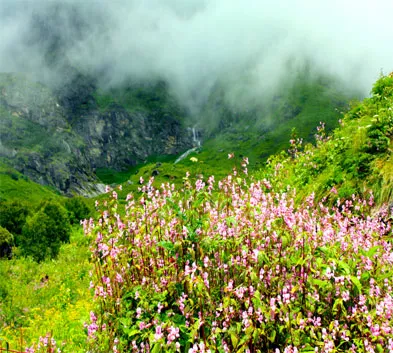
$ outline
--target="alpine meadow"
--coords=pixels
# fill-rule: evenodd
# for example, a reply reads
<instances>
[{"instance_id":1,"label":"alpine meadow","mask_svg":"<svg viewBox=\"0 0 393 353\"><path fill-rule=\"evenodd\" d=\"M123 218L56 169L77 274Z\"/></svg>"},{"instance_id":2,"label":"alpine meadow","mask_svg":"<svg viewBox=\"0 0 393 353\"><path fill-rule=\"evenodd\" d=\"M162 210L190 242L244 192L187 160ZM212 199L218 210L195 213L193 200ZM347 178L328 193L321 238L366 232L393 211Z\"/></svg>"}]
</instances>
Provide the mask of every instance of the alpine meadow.
<instances>
[{"instance_id":1,"label":"alpine meadow","mask_svg":"<svg viewBox=\"0 0 393 353\"><path fill-rule=\"evenodd\" d=\"M392 2L388 0L363 1L257 0L120 0L116 1L40 0L2 0L0 10L0 352L25 353L366 353L392 353L393 349L393 48Z\"/></svg>"}]
</instances>

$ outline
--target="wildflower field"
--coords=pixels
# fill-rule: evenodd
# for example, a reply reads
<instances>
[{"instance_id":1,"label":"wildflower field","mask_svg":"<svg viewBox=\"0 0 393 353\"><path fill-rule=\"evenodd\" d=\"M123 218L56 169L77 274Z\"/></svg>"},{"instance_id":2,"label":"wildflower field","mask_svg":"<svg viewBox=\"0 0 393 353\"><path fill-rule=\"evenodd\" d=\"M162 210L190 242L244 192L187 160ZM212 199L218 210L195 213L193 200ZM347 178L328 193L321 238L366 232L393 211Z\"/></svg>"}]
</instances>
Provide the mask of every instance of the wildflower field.
<instances>
[{"instance_id":1,"label":"wildflower field","mask_svg":"<svg viewBox=\"0 0 393 353\"><path fill-rule=\"evenodd\" d=\"M101 217L97 220L84 223L86 234L93 239L91 250L95 269L91 286L94 290L96 306L87 325L92 351L137 352L385 352L393 350L393 251L391 233L391 213L386 209L370 216L373 199L371 194L366 201L356 198L328 207L322 202L315 202L312 194L302 205L294 206L295 191L276 192L267 180L257 181L235 172L217 183L212 176L207 181L186 179L184 186L180 191L167 183L155 190L152 179L141 186L142 196L136 199L129 194L124 212L118 202L116 190L100 207Z\"/></svg>"},{"instance_id":2,"label":"wildflower field","mask_svg":"<svg viewBox=\"0 0 393 353\"><path fill-rule=\"evenodd\" d=\"M323 124L317 127L316 145L306 145L294 134L288 151L272 157L263 169L248 173L248 159L231 152L228 157L234 168L223 180L202 174L197 154L189 159L196 166L177 184L155 182L153 177L139 180L137 192L129 192L126 185L107 188L105 195L95 202L96 216L82 221L84 234L70 239L75 243L62 246L59 258L45 263L45 271L58 282L56 287L38 282L34 272L28 275L36 280L26 281L26 290L34 288L37 302L21 302L16 305L14 298L28 298L27 291L12 297L13 289L2 286L0 294L8 300L0 304L0 319L8 323L0 329L0 352L6 342L16 347L19 332L27 333L25 352L155 353L162 352L197 353L237 353L354 352L393 353L393 160L391 147L393 139L393 74L377 81L371 98L352 108L332 135L327 137ZM11 280L28 268L38 271L28 259L1 260ZM43 316L29 309L29 305L46 310Z\"/></svg>"}]
</instances>

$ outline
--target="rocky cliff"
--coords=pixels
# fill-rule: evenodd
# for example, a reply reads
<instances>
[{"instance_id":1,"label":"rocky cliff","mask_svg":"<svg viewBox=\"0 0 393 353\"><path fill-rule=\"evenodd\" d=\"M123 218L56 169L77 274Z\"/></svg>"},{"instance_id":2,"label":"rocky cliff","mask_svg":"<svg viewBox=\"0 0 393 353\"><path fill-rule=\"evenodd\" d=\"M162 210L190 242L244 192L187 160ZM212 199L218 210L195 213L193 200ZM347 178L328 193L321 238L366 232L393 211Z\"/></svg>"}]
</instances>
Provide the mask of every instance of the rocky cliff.
<instances>
[{"instance_id":1,"label":"rocky cliff","mask_svg":"<svg viewBox=\"0 0 393 353\"><path fill-rule=\"evenodd\" d=\"M76 194L90 195L103 190L95 176L95 168L125 169L153 155L164 154L177 154L192 146L192 137L181 121L183 111L172 102L170 105L168 93L162 83L146 87L133 87L124 101L117 99L116 92L98 95L93 81L79 74L75 74L64 86L49 87L25 75L15 74L0 74L0 155L2 162L8 164L37 182L54 187L64 194ZM151 98L159 104L151 103Z\"/></svg>"}]
</instances>

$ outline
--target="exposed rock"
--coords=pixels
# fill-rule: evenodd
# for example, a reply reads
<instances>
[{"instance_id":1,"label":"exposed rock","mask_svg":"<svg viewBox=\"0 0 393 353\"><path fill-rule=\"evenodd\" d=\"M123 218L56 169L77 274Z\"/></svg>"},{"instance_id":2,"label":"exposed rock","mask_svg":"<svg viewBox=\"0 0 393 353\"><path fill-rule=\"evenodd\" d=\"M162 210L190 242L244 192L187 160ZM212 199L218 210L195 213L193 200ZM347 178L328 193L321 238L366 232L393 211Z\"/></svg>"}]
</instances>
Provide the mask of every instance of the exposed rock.
<instances>
[{"instance_id":1,"label":"exposed rock","mask_svg":"<svg viewBox=\"0 0 393 353\"><path fill-rule=\"evenodd\" d=\"M155 108L151 110L146 109L129 111L119 104L111 104L108 109L100 112L93 97L94 84L82 75L72 72L72 77L64 87L52 89L25 76L12 74L0 74L0 157L4 157L13 167L35 181L45 185L50 185L65 194L95 195L104 191L94 173L94 169L102 167L120 170L132 166L152 155L167 154L177 154L192 146L192 136L170 112Z\"/></svg>"}]
</instances>

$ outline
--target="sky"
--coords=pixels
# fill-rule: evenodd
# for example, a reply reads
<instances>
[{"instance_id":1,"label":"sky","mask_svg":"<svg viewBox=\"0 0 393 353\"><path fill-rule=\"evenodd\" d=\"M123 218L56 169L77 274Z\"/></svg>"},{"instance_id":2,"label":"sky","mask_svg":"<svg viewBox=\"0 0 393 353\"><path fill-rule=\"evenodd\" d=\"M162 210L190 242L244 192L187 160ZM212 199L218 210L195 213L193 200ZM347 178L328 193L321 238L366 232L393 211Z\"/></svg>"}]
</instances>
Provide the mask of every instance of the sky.
<instances>
[{"instance_id":1,"label":"sky","mask_svg":"<svg viewBox=\"0 0 393 353\"><path fill-rule=\"evenodd\" d=\"M65 79L64 62L97 76L100 85L118 86L130 79L143 81L161 79L167 81L174 94L188 106L197 106L206 99L217 82L226 83L229 97L240 95L257 97L277 92L283 80L290 80L306 65L310 65L313 71L336 76L343 84L367 94L382 71L385 75L393 70L393 0L387 0L224 0L62 0L1 0L0 5L0 72L34 72L59 82ZM60 58L54 65L48 65L48 54L52 51L53 38L60 38ZM37 21L41 24L37 32Z\"/></svg>"}]
</instances>

